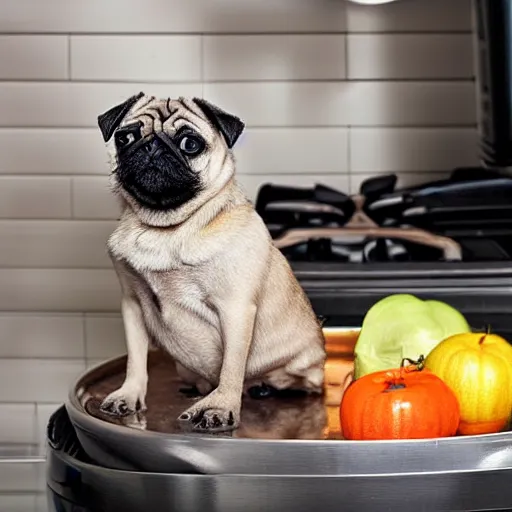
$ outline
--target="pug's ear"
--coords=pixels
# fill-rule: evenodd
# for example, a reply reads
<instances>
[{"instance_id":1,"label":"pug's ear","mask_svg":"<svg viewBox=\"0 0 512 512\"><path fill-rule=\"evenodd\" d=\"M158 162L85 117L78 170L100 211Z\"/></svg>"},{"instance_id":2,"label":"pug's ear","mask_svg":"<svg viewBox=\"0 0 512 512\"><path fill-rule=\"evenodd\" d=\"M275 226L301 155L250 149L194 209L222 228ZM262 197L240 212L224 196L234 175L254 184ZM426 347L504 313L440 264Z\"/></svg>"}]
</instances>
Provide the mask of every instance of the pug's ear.
<instances>
[{"instance_id":1,"label":"pug's ear","mask_svg":"<svg viewBox=\"0 0 512 512\"><path fill-rule=\"evenodd\" d=\"M208 119L223 135L230 150L235 144L245 127L245 125L239 118L224 111L218 107L210 103L203 99L198 98L194 98L194 102L199 106Z\"/></svg>"},{"instance_id":2,"label":"pug's ear","mask_svg":"<svg viewBox=\"0 0 512 512\"><path fill-rule=\"evenodd\" d=\"M124 102L112 108L106 112L98 116L97 120L105 142L109 141L115 131L132 107L140 98L144 96L143 91L138 94L131 97Z\"/></svg>"}]
</instances>

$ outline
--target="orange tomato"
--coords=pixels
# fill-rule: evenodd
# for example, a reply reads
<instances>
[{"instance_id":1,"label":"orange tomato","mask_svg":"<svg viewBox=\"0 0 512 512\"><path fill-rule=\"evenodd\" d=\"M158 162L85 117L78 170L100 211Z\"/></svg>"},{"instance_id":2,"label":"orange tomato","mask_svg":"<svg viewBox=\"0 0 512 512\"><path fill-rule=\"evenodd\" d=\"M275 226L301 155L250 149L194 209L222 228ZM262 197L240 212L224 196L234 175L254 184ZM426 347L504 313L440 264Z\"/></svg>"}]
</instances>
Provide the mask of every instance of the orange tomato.
<instances>
[{"instance_id":1,"label":"orange tomato","mask_svg":"<svg viewBox=\"0 0 512 512\"><path fill-rule=\"evenodd\" d=\"M460 410L456 396L444 382L430 371L415 365L396 369L371 373L351 383L345 392L340 408L340 421L344 439L352 440L381 440L404 439L420 439L452 436L456 434L460 418Z\"/></svg>"}]
</instances>

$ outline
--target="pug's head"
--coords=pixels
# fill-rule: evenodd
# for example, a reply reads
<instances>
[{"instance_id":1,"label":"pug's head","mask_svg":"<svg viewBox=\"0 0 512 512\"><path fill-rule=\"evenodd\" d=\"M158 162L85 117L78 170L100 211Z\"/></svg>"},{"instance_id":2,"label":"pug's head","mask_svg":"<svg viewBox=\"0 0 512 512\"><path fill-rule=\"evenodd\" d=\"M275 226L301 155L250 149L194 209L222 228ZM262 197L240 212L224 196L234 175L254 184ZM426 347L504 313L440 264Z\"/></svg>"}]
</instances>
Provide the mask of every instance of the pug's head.
<instances>
[{"instance_id":1,"label":"pug's head","mask_svg":"<svg viewBox=\"0 0 512 512\"><path fill-rule=\"evenodd\" d=\"M141 93L110 109L98 117L98 123L111 157L113 188L131 207L144 223L157 226L169 226L181 223L222 190L232 178L235 170L234 160L231 150L244 129L244 124L240 119L201 99L158 99Z\"/></svg>"}]
</instances>

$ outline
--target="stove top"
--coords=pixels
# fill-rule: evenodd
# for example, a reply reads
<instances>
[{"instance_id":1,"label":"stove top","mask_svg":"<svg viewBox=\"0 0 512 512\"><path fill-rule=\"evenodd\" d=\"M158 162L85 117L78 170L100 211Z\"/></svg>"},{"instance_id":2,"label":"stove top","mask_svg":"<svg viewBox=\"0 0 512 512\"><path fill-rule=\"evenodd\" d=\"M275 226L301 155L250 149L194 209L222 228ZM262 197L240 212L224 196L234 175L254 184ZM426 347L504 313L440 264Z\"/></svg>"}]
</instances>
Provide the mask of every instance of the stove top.
<instances>
[{"instance_id":1,"label":"stove top","mask_svg":"<svg viewBox=\"0 0 512 512\"><path fill-rule=\"evenodd\" d=\"M396 189L397 177L393 175L371 178L363 183L358 194L352 196L319 184L310 189L287 187L265 184L259 191L255 207L266 224L277 246L291 262L350 263L358 264L402 262L501 262L512 261L512 177L485 169L456 169L448 179L405 189Z\"/></svg>"},{"instance_id":2,"label":"stove top","mask_svg":"<svg viewBox=\"0 0 512 512\"><path fill-rule=\"evenodd\" d=\"M447 302L464 314L474 329L485 329L489 324L493 331L512 339L510 316L512 309L512 178L494 171L472 168L455 170L448 179L405 189L396 189L397 179L394 175L372 178L363 183L358 194L352 196L319 184L310 189L265 185L259 191L255 207L271 232L275 244L287 257L294 273L307 294L316 313L324 319L324 326L360 326L366 311L381 298L394 293L410 293L424 299L435 299Z\"/></svg>"}]
</instances>

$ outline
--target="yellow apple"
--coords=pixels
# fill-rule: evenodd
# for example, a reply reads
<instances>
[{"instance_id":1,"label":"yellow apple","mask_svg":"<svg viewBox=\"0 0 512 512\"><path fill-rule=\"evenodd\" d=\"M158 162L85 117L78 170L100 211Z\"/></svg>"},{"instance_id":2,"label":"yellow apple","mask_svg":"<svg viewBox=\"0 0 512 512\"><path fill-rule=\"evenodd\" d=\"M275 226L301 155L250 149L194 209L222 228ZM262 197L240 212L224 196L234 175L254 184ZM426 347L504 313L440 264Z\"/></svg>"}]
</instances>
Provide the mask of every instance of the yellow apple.
<instances>
[{"instance_id":1,"label":"yellow apple","mask_svg":"<svg viewBox=\"0 0 512 512\"><path fill-rule=\"evenodd\" d=\"M509 422L512 410L512 346L503 338L495 334L471 333L463 333L449 337L436 346L427 357L425 366L438 376L453 390L459 401L461 416L459 433L463 435L473 435L500 432Z\"/></svg>"}]
</instances>

